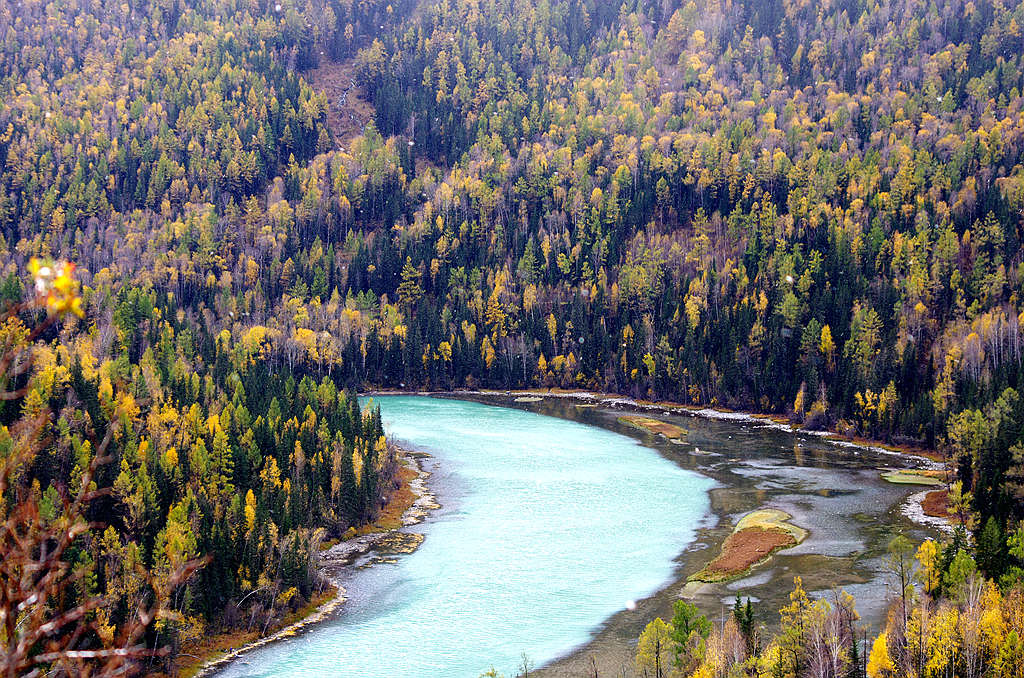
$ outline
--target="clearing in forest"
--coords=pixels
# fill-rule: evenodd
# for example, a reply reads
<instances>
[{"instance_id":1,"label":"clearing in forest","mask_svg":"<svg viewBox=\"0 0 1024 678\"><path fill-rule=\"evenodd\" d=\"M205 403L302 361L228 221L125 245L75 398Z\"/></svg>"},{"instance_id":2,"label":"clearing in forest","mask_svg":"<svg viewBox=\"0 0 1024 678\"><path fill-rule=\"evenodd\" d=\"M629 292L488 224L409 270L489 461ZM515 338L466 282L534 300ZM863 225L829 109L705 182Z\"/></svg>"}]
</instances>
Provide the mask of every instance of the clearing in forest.
<instances>
[{"instance_id":1,"label":"clearing in forest","mask_svg":"<svg viewBox=\"0 0 1024 678\"><path fill-rule=\"evenodd\" d=\"M365 91L356 83L353 59L339 62L324 58L319 67L308 72L307 77L313 88L324 93L328 100L327 125L339 147L348 149L352 141L363 133L364 128L375 117L375 109L367 100Z\"/></svg>"}]
</instances>

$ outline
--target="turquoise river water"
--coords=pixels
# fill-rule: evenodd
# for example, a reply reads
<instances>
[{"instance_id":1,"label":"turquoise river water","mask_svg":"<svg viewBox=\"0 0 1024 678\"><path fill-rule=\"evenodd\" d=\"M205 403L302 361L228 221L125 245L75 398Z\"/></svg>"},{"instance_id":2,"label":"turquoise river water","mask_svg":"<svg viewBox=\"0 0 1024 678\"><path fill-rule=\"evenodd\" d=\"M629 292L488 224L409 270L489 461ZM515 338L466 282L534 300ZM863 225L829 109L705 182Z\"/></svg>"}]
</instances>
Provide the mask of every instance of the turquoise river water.
<instances>
[{"instance_id":1,"label":"turquoise river water","mask_svg":"<svg viewBox=\"0 0 1024 678\"><path fill-rule=\"evenodd\" d=\"M475 678L491 667L513 676L523 653L538 667L588 641L605 619L670 582L679 556L708 515L711 479L683 469L632 439L601 428L528 412L464 401L411 396L375 397L380 406L388 434L412 448L432 454L430 486L443 506L425 522L408 529L425 534L425 541L414 553L355 572L344 583L350 597L337 615L301 634L245 654L217 675L224 677L258 676Z\"/></svg>"}]
</instances>

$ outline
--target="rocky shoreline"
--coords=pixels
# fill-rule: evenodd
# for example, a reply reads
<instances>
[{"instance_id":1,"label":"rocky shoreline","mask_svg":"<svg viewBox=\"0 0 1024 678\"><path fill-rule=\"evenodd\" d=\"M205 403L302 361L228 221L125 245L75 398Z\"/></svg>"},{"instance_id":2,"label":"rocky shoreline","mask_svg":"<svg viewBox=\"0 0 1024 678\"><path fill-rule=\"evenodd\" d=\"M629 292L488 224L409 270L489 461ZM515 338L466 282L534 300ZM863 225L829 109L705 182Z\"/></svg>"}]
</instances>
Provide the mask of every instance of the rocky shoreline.
<instances>
[{"instance_id":1,"label":"rocky shoreline","mask_svg":"<svg viewBox=\"0 0 1024 678\"><path fill-rule=\"evenodd\" d=\"M335 587L335 595L301 620L207 662L194 674L197 678L211 676L227 665L253 650L279 640L296 635L305 629L326 619L338 610L347 599L345 588L341 583L345 570L368 556L366 561L356 566L361 568L384 562L392 562L396 555L413 552L423 541L424 535L403 530L424 521L431 511L441 508L426 484L430 475L421 462L430 455L400 448L399 462L414 470L417 475L408 483L415 500L401 515L401 528L365 534L340 542L321 553L320 574Z\"/></svg>"},{"instance_id":2,"label":"rocky shoreline","mask_svg":"<svg viewBox=\"0 0 1024 678\"><path fill-rule=\"evenodd\" d=\"M951 519L929 515L924 508L924 502L928 494L936 489L933 487L928 487L907 497L901 508L903 515L913 522L933 528L947 535L954 533L954 526Z\"/></svg>"},{"instance_id":3,"label":"rocky shoreline","mask_svg":"<svg viewBox=\"0 0 1024 678\"><path fill-rule=\"evenodd\" d=\"M402 531L402 529L422 522L432 510L440 508L435 497L428 489L427 482L430 474L419 461L430 455L402 450L401 462L416 470L416 477L410 481L410 488L415 498L411 506L404 511L401 518L402 528L362 535L337 543L321 553L321 573L340 590L339 598L344 598L344 590L340 582L340 577L344 569L353 565L362 558L372 553L373 557L358 567L363 567L387 560L395 555L413 552L425 538L422 534Z\"/></svg>"},{"instance_id":4,"label":"rocky shoreline","mask_svg":"<svg viewBox=\"0 0 1024 678\"><path fill-rule=\"evenodd\" d=\"M515 403L536 403L548 398L579 401L584 406L597 406L623 409L640 413L683 414L704 418L749 423L792 433L801 433L815 436L838 446L869 450L876 453L912 459L926 469L937 469L942 467L941 460L934 452L901 445L883 444L877 441L849 437L832 430L812 430L803 428L785 416L734 411L719 407L705 407L669 402L639 400L627 396L583 390L537 389L516 389L512 390L482 389L477 390L456 389L447 391L374 390L365 395L411 395L459 397L508 397Z\"/></svg>"}]
</instances>

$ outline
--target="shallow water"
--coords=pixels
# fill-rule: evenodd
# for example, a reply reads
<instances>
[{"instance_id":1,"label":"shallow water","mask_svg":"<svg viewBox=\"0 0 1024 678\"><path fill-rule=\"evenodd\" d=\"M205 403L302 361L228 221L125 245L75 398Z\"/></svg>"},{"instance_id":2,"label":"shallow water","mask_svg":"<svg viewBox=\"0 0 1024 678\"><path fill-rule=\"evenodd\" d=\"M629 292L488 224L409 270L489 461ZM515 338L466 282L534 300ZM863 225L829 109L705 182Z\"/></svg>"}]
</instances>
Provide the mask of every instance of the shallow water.
<instances>
[{"instance_id":1,"label":"shallow water","mask_svg":"<svg viewBox=\"0 0 1024 678\"><path fill-rule=\"evenodd\" d=\"M883 628L894 581L884 562L887 544L899 532L916 542L941 535L934 529L910 522L901 510L904 500L921 488L884 482L880 472L885 467L914 468L929 464L921 459L829 440L801 431L791 431L770 422L653 411L643 413L689 430L682 444L674 444L661 437L636 431L618 419L632 410L604 407L581 408L572 400L548 397L539 403L513 406L602 426L638 438L678 464L714 479L719 484L711 492L712 512L721 520L698 533L698 541L680 557L684 574L696 572L712 559L738 519L752 510L777 507L793 516L791 522L808 530L809 536L801 545L781 551L741 580L711 585L683 593L682 582L658 595L646 615L615 615L595 641L595 648L621 645L619 638L635 639L651 616L671 617L671 604L680 594L692 599L709 618L719 619L737 594L755 601L755 617L768 634L778 628L780 607L787 604L797 575L810 595L832 600L835 588L854 593L862 627L872 634ZM584 675L589 648L580 661L563 661L541 674L545 678ZM601 673L617 675L631 657L631 647L621 654L630 656L618 664L605 665Z\"/></svg>"},{"instance_id":2,"label":"shallow water","mask_svg":"<svg viewBox=\"0 0 1024 678\"><path fill-rule=\"evenodd\" d=\"M629 437L569 420L471 402L410 396L377 397L388 434L433 456L431 487L444 507L414 529L427 535L417 552L354 573L345 583L350 598L337 616L303 634L249 653L217 675L226 677L283 676L474 678L492 666L514 676L523 652L538 667L588 641L609 616L665 586L676 574L676 560L709 515L711 479L684 469Z\"/></svg>"}]
</instances>

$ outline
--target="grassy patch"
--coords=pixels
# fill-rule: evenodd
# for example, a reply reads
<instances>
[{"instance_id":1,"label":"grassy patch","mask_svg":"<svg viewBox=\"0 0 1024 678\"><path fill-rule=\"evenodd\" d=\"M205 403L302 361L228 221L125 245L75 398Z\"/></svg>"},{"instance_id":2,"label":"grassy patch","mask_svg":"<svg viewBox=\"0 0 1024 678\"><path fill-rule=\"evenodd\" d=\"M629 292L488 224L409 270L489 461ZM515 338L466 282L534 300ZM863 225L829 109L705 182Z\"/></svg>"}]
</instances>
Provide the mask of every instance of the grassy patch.
<instances>
[{"instance_id":1,"label":"grassy patch","mask_svg":"<svg viewBox=\"0 0 1024 678\"><path fill-rule=\"evenodd\" d=\"M629 426L671 439L678 439L684 436L688 435L688 431L682 427L656 419L635 415L618 416L618 421Z\"/></svg>"},{"instance_id":2,"label":"grassy patch","mask_svg":"<svg viewBox=\"0 0 1024 678\"><path fill-rule=\"evenodd\" d=\"M940 486L944 484L942 480L935 476L934 472L913 470L897 470L897 471L882 472L882 478L888 482L896 484L922 485L927 486Z\"/></svg>"},{"instance_id":3,"label":"grassy patch","mask_svg":"<svg viewBox=\"0 0 1024 678\"><path fill-rule=\"evenodd\" d=\"M791 516L785 512L777 509L762 509L747 514L737 523L735 531L753 528L759 528L767 530L781 530L792 536L796 543L802 542L808 534L806 530L788 522Z\"/></svg>"}]
</instances>

